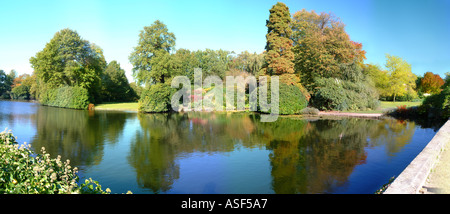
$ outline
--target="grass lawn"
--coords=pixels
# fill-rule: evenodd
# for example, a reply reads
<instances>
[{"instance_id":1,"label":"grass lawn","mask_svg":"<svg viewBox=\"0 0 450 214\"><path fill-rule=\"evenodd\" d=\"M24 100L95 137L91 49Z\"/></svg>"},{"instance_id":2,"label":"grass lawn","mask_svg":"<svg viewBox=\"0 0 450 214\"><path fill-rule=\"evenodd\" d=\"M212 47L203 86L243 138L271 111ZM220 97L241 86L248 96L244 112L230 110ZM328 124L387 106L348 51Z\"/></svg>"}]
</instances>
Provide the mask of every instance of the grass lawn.
<instances>
[{"instance_id":1,"label":"grass lawn","mask_svg":"<svg viewBox=\"0 0 450 214\"><path fill-rule=\"evenodd\" d=\"M381 101L380 107L376 110L358 111L341 111L344 112L365 113L383 113L383 110L391 108L395 108L398 106L405 105L408 107L415 106L419 106L422 102L423 101L413 102L399 102ZM99 104L95 106L96 111L97 110L122 110L133 111L137 111L138 107L138 103L136 102L130 102L128 103L111 103Z\"/></svg>"},{"instance_id":2,"label":"grass lawn","mask_svg":"<svg viewBox=\"0 0 450 214\"><path fill-rule=\"evenodd\" d=\"M397 106L406 105L406 107L417 106L419 106L422 102L423 101L411 102L400 102L384 101L380 101L380 106L379 108L375 110L359 111L344 111L342 112L346 112L365 113L383 113L383 110L393 108L397 108Z\"/></svg>"},{"instance_id":3,"label":"grass lawn","mask_svg":"<svg viewBox=\"0 0 450 214\"><path fill-rule=\"evenodd\" d=\"M138 103L136 102L130 102L128 103L109 103L99 104L95 106L95 109L98 110L122 110L137 111L138 107Z\"/></svg>"},{"instance_id":4,"label":"grass lawn","mask_svg":"<svg viewBox=\"0 0 450 214\"><path fill-rule=\"evenodd\" d=\"M406 105L406 107L417 106L419 106L422 102L423 101L413 102L397 102L385 101L381 101L380 109L392 108L396 108L397 106Z\"/></svg>"}]
</instances>

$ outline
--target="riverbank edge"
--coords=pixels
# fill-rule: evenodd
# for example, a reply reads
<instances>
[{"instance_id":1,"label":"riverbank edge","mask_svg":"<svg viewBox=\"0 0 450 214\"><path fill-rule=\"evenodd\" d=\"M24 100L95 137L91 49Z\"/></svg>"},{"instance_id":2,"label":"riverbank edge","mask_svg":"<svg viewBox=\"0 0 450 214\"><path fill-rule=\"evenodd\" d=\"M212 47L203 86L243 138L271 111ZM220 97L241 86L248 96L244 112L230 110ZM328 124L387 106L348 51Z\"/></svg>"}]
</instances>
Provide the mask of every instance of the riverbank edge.
<instances>
[{"instance_id":1,"label":"riverbank edge","mask_svg":"<svg viewBox=\"0 0 450 214\"><path fill-rule=\"evenodd\" d=\"M346 117L350 117L371 118L379 118L384 117L387 115L380 113L368 113L348 112L330 112L320 111L317 115L309 114L303 114L283 115L279 115L282 116L299 116L318 117L331 116ZM119 111L140 112L136 109L116 108L99 108L95 107L94 110L105 111ZM245 112L249 110L247 108L246 110L239 111L235 110L233 111L229 111L223 110L225 111L218 111L221 112Z\"/></svg>"},{"instance_id":2,"label":"riverbank edge","mask_svg":"<svg viewBox=\"0 0 450 214\"><path fill-rule=\"evenodd\" d=\"M366 113L348 112L328 112L320 111L318 115L319 116L330 116L349 117L354 117L371 118L380 118L387 115L380 113Z\"/></svg>"},{"instance_id":3,"label":"riverbank edge","mask_svg":"<svg viewBox=\"0 0 450 214\"><path fill-rule=\"evenodd\" d=\"M434 166L437 162L443 149L450 140L450 120L448 120L439 130L429 143L427 145L400 174L389 186L383 194L419 194L422 188L425 183L427 178Z\"/></svg>"}]
</instances>

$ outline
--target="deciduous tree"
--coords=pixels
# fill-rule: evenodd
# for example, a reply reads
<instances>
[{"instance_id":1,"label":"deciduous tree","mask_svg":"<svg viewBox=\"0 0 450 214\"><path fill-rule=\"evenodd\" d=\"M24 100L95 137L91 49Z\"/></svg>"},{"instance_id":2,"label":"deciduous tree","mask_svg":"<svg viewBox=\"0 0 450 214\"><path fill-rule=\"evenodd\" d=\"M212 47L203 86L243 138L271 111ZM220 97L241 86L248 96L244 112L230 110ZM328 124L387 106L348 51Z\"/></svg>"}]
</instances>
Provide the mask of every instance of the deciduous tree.
<instances>
[{"instance_id":1,"label":"deciduous tree","mask_svg":"<svg viewBox=\"0 0 450 214\"><path fill-rule=\"evenodd\" d=\"M138 44L134 49L129 58L130 61L133 66L133 76L139 85L143 83L149 85L153 83L165 83L170 77L172 72L176 69L174 61L170 53L175 46L175 35L171 32L169 32L167 26L157 19L151 26L147 26L140 32Z\"/></svg>"},{"instance_id":2,"label":"deciduous tree","mask_svg":"<svg viewBox=\"0 0 450 214\"><path fill-rule=\"evenodd\" d=\"M426 72L423 78L421 79L420 84L420 90L425 93L435 94L440 92L441 90L441 86L444 85L444 81L438 74L434 74L431 72Z\"/></svg>"},{"instance_id":3,"label":"deciduous tree","mask_svg":"<svg viewBox=\"0 0 450 214\"><path fill-rule=\"evenodd\" d=\"M30 62L35 71L40 83L45 85L49 88L56 88L66 86L79 86L88 90L92 102L99 101L100 97L100 81L101 75L106 65L102 49L86 40L82 39L80 35L76 31L69 29L63 29L55 34L47 45L33 57L31 57Z\"/></svg>"},{"instance_id":4,"label":"deciduous tree","mask_svg":"<svg viewBox=\"0 0 450 214\"><path fill-rule=\"evenodd\" d=\"M292 36L294 44L295 64L295 68L296 72L300 73L302 83L309 91L314 91L316 86L315 81L319 78L334 78L345 79L345 76L356 76L353 74L349 74L349 66L341 66L344 64L352 66L353 63L360 66L365 58L365 52L362 48L362 44L350 40L349 36L345 30L345 25L341 22L339 18L330 13L323 13L318 14L314 11L309 12L304 9L293 14L292 24L291 24L293 32ZM353 72L360 72L359 69L353 69Z\"/></svg>"},{"instance_id":5,"label":"deciduous tree","mask_svg":"<svg viewBox=\"0 0 450 214\"><path fill-rule=\"evenodd\" d=\"M106 68L102 78L102 83L103 87L102 94L104 101L112 101L116 102L125 101L131 101L135 99L136 95L134 91L130 86L124 70L120 66L120 64L114 60L110 62Z\"/></svg>"},{"instance_id":6,"label":"deciduous tree","mask_svg":"<svg viewBox=\"0 0 450 214\"><path fill-rule=\"evenodd\" d=\"M387 61L385 65L388 73L389 79L387 87L387 93L393 96L393 101L395 102L397 96L401 96L406 94L412 91L416 86L415 81L417 77L411 70L411 65L401 58L397 56L393 56L388 54L386 54Z\"/></svg>"}]
</instances>

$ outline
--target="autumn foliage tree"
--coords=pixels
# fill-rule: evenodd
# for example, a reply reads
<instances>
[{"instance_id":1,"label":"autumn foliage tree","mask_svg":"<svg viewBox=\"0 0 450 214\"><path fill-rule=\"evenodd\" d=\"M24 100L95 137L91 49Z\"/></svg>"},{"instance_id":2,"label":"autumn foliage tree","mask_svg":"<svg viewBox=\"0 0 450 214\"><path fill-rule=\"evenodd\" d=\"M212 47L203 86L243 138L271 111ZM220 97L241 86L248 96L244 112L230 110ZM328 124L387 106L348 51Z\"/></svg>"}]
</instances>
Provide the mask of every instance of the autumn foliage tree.
<instances>
[{"instance_id":1,"label":"autumn foliage tree","mask_svg":"<svg viewBox=\"0 0 450 214\"><path fill-rule=\"evenodd\" d=\"M310 91L314 91L317 78L335 78L344 79L343 75L342 64L346 64L351 66L352 63L360 66L365 58L365 52L362 48L362 44L351 40L345 29L345 25L341 22L339 18L330 13L323 12L319 14L314 11L309 12L304 9L293 14L292 24L295 60L295 70L301 74L301 80L303 85Z\"/></svg>"},{"instance_id":2,"label":"autumn foliage tree","mask_svg":"<svg viewBox=\"0 0 450 214\"><path fill-rule=\"evenodd\" d=\"M441 90L441 86L444 85L444 81L438 74L434 74L431 72L426 72L423 78L421 79L420 84L420 90L424 93L436 94L440 92Z\"/></svg>"},{"instance_id":3,"label":"autumn foliage tree","mask_svg":"<svg viewBox=\"0 0 450 214\"><path fill-rule=\"evenodd\" d=\"M314 11L309 12L304 9L297 12L293 15L291 26L293 33L292 32L294 59L294 68L296 73L300 74L301 84L312 94L310 103L317 108L327 110L356 110L375 109L379 105L377 92L374 85L370 83L368 75L363 72L363 67L366 53L362 48L362 43L352 41L345 30L345 26L340 19L331 13L325 13L323 12L319 14Z\"/></svg>"},{"instance_id":4,"label":"autumn foliage tree","mask_svg":"<svg viewBox=\"0 0 450 214\"><path fill-rule=\"evenodd\" d=\"M266 21L266 25L268 29L266 36L266 41L267 39L265 50L266 48L265 60L266 62L263 66L263 74L268 75L283 75L283 74L291 76L294 75L294 82L298 82L299 78L295 78L294 64L293 62L294 58L294 54L292 50L293 45L293 41L291 40L292 30L290 26L291 20L291 16L288 7L283 3L277 2L270 10L269 20Z\"/></svg>"},{"instance_id":5,"label":"autumn foliage tree","mask_svg":"<svg viewBox=\"0 0 450 214\"><path fill-rule=\"evenodd\" d=\"M411 70L411 65L400 57L386 54L386 58L387 60L385 66L387 69L388 80L387 89L387 93L392 96L394 103L397 96L403 96L409 94L415 94L416 85L415 81L417 77Z\"/></svg>"}]
</instances>

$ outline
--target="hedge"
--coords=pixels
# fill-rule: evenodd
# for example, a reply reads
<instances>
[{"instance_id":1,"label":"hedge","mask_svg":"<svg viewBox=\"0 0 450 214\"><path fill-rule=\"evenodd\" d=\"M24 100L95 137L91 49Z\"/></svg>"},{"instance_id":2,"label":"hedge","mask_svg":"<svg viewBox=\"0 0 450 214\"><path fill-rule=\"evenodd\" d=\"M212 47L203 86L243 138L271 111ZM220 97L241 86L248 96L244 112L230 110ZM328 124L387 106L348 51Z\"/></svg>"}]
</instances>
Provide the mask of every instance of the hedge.
<instances>
[{"instance_id":1,"label":"hedge","mask_svg":"<svg viewBox=\"0 0 450 214\"><path fill-rule=\"evenodd\" d=\"M279 85L279 114L284 115L296 114L300 114L301 110L307 107L308 103L307 99L299 87L289 84L290 85L280 82ZM271 95L271 91L272 90L268 89L267 94L267 100L268 106L270 109ZM259 106L260 101L258 101L259 111L265 113L269 113L271 109L266 112ZM258 99L262 99L259 96ZM278 100L274 100L275 102Z\"/></svg>"},{"instance_id":2,"label":"hedge","mask_svg":"<svg viewBox=\"0 0 450 214\"><path fill-rule=\"evenodd\" d=\"M59 107L77 109L88 109L89 101L89 94L87 89L76 86L74 87L64 86L66 87L62 87L54 89L47 89L42 93L41 93L39 101L43 105Z\"/></svg>"}]
</instances>

